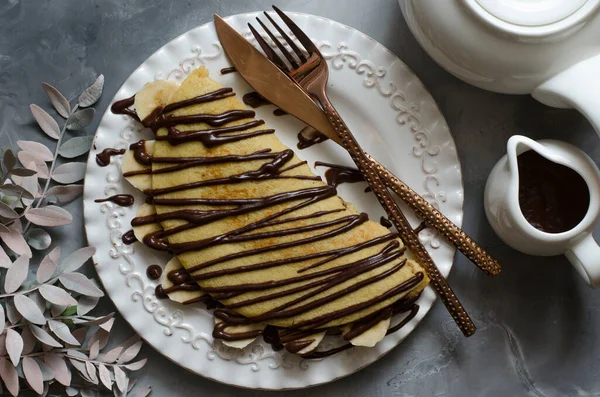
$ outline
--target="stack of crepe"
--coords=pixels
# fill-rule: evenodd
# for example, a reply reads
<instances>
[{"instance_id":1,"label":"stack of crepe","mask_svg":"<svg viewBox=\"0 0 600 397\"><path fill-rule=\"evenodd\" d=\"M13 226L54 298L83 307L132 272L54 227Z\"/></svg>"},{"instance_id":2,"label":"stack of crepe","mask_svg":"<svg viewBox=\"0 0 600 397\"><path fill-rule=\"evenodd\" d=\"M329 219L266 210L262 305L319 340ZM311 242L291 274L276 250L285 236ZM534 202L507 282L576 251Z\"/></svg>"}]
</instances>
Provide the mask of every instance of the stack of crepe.
<instances>
[{"instance_id":1,"label":"stack of crepe","mask_svg":"<svg viewBox=\"0 0 600 397\"><path fill-rule=\"evenodd\" d=\"M128 182L146 193L147 199L132 223L136 238L153 248L171 251L174 255L163 273L160 292L177 302L192 303L208 299L216 301L214 337L240 349L268 331L270 342L305 357L314 357L321 341L327 333L340 335L349 345L373 346L388 333L399 328L397 322L416 313L414 302L429 280L420 265L407 257L403 242L386 228L372 221L338 196L334 188L323 183L293 151L282 144L272 131L238 100L233 92L208 77L208 71L203 67L193 71L181 84L165 81L150 82L135 95L133 106L140 121L155 132L157 139L137 142L125 155L122 168Z\"/></svg>"}]
</instances>

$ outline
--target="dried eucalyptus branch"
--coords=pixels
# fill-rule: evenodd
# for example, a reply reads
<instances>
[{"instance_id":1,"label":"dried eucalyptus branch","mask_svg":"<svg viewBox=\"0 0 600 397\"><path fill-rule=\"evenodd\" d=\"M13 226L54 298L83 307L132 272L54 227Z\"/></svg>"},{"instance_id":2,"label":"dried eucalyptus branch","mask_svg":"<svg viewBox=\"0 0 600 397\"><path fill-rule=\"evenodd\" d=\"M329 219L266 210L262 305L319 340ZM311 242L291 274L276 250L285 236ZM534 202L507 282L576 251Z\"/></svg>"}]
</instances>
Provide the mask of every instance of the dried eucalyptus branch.
<instances>
[{"instance_id":1,"label":"dried eucalyptus branch","mask_svg":"<svg viewBox=\"0 0 600 397\"><path fill-rule=\"evenodd\" d=\"M61 261L60 245L51 249L37 265L31 262L34 258L32 250L45 251L52 245L51 237L44 228L67 225L73 221L71 214L60 206L79 198L84 187L77 183L84 178L86 163L72 160L89 152L93 136L77 136L67 139L68 132L84 129L92 122L95 112L92 107L100 98L105 78L101 75L82 93L74 106L54 87L45 83L41 84L57 113L65 119L62 129L50 114L34 103L30 107L33 116L44 133L57 142L54 151L38 141L17 141L20 151L15 155L11 149L2 150L3 155L0 167L0 281L0 338L0 394L5 389L14 397L22 390L31 390L40 395L94 396L104 392L111 392L116 396L127 396L136 382L126 374L141 369L146 363L146 359L133 362L143 344L136 335L107 352L102 352L108 342L114 320L113 313L99 316L88 315L104 294L96 282L77 271L96 251L91 247L80 248ZM145 387L135 391L140 396L147 396L152 389ZM29 279L29 273L35 274L34 279ZM37 266L33 273L29 270Z\"/></svg>"}]
</instances>

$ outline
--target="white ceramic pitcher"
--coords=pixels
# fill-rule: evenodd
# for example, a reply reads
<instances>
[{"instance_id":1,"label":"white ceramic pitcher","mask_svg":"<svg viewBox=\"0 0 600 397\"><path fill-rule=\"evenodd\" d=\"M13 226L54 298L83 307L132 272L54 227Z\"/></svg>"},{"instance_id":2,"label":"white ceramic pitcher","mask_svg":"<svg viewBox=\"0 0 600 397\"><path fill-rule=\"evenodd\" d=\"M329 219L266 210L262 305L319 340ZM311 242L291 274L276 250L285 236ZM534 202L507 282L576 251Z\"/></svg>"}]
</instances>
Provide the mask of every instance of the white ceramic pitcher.
<instances>
[{"instance_id":1,"label":"white ceramic pitcher","mask_svg":"<svg viewBox=\"0 0 600 397\"><path fill-rule=\"evenodd\" d=\"M542 103L556 107L576 108L588 118L600 134L600 0L399 0L405 19L417 40L440 65L461 79L476 86L497 92L517 94L531 94Z\"/></svg>"},{"instance_id":2,"label":"white ceramic pitcher","mask_svg":"<svg viewBox=\"0 0 600 397\"><path fill-rule=\"evenodd\" d=\"M552 140L535 141L523 136L510 137L507 146L507 153L494 167L487 181L484 198L486 214L491 225L500 238L510 246L524 253L545 256L555 255L564 253L587 282L594 286L600 286L600 248L592 236L592 230L600 216L600 172L591 158L578 148L564 142ZM531 149L548 160L570 168L578 173L589 187L589 206L583 219L573 228L561 233L547 233L532 226L524 216L519 203L519 173L517 156Z\"/></svg>"}]
</instances>

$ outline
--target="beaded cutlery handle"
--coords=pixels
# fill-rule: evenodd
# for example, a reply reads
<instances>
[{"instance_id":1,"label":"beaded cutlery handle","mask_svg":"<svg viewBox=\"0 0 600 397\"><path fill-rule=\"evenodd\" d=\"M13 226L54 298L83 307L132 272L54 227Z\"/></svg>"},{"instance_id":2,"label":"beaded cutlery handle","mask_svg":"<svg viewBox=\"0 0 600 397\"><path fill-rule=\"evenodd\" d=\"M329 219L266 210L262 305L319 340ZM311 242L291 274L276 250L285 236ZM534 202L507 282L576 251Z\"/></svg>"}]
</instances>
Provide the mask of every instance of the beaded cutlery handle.
<instances>
[{"instance_id":1,"label":"beaded cutlery handle","mask_svg":"<svg viewBox=\"0 0 600 397\"><path fill-rule=\"evenodd\" d=\"M404 242L415 255L431 280L431 284L463 334L468 337L475 333L476 327L471 319L424 247L420 242L417 235L400 209L380 177L377 168L367 156L347 127L325 94L324 93L318 98L330 123L335 130L343 146L349 153L359 170L364 176Z\"/></svg>"},{"instance_id":2,"label":"beaded cutlery handle","mask_svg":"<svg viewBox=\"0 0 600 397\"><path fill-rule=\"evenodd\" d=\"M435 228L439 232L452 244L479 268L487 274L494 276L500 273L501 267L499 263L493 258L461 229L457 226L432 205L368 154L364 154L379 175L385 185L389 188L405 202L410 208L414 210L427 226Z\"/></svg>"}]
</instances>

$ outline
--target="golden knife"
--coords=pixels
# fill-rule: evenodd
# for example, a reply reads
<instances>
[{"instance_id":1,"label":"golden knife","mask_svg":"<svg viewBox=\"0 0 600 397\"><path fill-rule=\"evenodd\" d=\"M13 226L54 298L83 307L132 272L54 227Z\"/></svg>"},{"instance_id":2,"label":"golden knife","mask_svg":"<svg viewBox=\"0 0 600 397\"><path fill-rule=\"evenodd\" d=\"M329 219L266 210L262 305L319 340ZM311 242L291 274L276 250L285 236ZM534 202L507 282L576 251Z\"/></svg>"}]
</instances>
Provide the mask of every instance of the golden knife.
<instances>
[{"instance_id":1,"label":"golden knife","mask_svg":"<svg viewBox=\"0 0 600 397\"><path fill-rule=\"evenodd\" d=\"M224 50L234 67L252 88L276 106L306 123L340 145L338 136L324 113L301 88L241 35L231 27L221 18L215 14L214 19L217 33ZM500 264L463 231L427 201L369 155L366 157L375 165L384 184L395 193L424 221L427 226L434 228L478 267L489 275L497 275L501 270Z\"/></svg>"}]
</instances>

